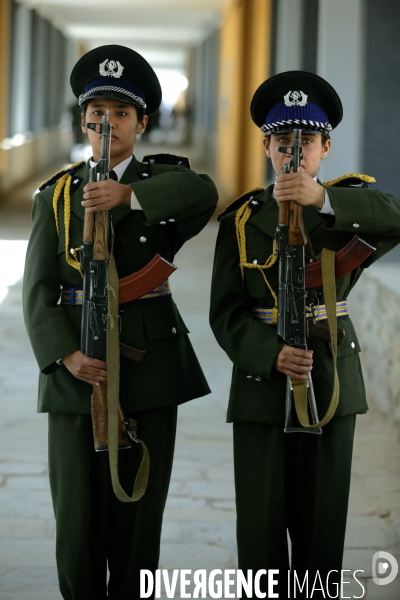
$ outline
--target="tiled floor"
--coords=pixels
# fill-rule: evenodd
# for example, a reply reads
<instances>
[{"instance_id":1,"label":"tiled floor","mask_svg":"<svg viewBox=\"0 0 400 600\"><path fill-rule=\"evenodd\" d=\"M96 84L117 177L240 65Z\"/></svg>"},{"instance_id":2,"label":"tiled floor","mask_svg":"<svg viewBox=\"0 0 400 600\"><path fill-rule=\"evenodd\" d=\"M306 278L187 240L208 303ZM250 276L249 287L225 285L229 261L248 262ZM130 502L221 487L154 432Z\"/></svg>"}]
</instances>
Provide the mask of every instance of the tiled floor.
<instances>
[{"instance_id":1,"label":"tiled floor","mask_svg":"<svg viewBox=\"0 0 400 600\"><path fill-rule=\"evenodd\" d=\"M218 226L212 222L202 234L187 244L175 260L179 270L170 278L173 294L191 334L191 339L213 391L212 395L186 404L179 409L178 437L170 492L165 513L160 566L165 569L227 569L236 567L235 524L231 426L224 423L231 368L229 360L215 342L208 324L209 285L214 242ZM57 600L61 597L58 590L54 553L54 523L47 475L46 448L47 425L46 416L37 414L35 406L37 377L37 367L24 329L21 308L21 281L10 288L0 309L0 600ZM377 586L371 579L371 558L377 550L387 550L400 559L399 543L400 529L400 446L397 433L384 416L373 410L361 417L357 421L352 483L344 569L363 569L361 580L367 595L355 581L344 585L343 597L361 597L371 600L398 600L400 596L400 579L387 586ZM0 210L0 239L27 239L29 230L29 210L22 203L17 211L8 206Z\"/></svg>"}]
</instances>

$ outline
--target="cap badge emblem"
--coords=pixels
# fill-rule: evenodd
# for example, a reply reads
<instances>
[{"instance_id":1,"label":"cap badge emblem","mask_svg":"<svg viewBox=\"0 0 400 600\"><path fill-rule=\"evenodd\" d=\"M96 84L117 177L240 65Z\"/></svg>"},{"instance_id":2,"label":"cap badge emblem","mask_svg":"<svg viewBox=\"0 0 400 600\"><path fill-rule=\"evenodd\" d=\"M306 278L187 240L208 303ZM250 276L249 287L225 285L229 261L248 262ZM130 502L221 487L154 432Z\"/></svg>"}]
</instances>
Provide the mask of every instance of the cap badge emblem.
<instances>
[{"instance_id":1,"label":"cap badge emblem","mask_svg":"<svg viewBox=\"0 0 400 600\"><path fill-rule=\"evenodd\" d=\"M284 102L287 107L296 106L304 106L307 104L307 100L308 96L301 91L289 91L284 97Z\"/></svg>"},{"instance_id":2,"label":"cap badge emblem","mask_svg":"<svg viewBox=\"0 0 400 600\"><path fill-rule=\"evenodd\" d=\"M120 78L123 72L124 68L119 61L110 60L106 59L103 63L100 64L99 72L101 76L110 77Z\"/></svg>"}]
</instances>

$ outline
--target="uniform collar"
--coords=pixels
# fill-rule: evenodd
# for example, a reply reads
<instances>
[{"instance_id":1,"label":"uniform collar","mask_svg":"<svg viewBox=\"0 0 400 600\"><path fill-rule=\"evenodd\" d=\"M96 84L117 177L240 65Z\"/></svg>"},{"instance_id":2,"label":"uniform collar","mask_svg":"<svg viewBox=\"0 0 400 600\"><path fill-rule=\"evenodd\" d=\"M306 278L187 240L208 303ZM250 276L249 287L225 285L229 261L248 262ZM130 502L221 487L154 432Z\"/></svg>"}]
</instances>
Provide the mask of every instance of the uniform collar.
<instances>
[{"instance_id":1,"label":"uniform collar","mask_svg":"<svg viewBox=\"0 0 400 600\"><path fill-rule=\"evenodd\" d=\"M114 171L117 176L118 180L118 182L120 182L123 175L128 166L131 162L133 157L133 154L126 159L118 164L118 165L114 166L112 170ZM91 158L89 162L90 164L90 168L91 168L95 167L98 163L94 162Z\"/></svg>"}]
</instances>

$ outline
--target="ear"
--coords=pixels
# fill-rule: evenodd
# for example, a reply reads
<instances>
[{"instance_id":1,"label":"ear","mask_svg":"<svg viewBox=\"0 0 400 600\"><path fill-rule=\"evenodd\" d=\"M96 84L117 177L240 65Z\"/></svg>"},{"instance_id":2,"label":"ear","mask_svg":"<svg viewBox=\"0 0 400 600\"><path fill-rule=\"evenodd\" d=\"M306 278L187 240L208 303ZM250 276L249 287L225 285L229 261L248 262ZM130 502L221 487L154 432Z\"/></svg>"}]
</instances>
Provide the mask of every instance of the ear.
<instances>
[{"instance_id":1,"label":"ear","mask_svg":"<svg viewBox=\"0 0 400 600\"><path fill-rule=\"evenodd\" d=\"M146 128L148 121L148 116L144 114L143 119L140 123L139 121L136 128L136 133L141 134L143 134Z\"/></svg>"},{"instance_id":2,"label":"ear","mask_svg":"<svg viewBox=\"0 0 400 600\"><path fill-rule=\"evenodd\" d=\"M81 119L81 128L82 132L86 134L87 132L87 128L85 126L85 118L82 114Z\"/></svg>"},{"instance_id":3,"label":"ear","mask_svg":"<svg viewBox=\"0 0 400 600\"><path fill-rule=\"evenodd\" d=\"M322 150L321 159L325 159L328 155L331 147L331 139L327 139L329 140L326 140L322 147Z\"/></svg>"},{"instance_id":4,"label":"ear","mask_svg":"<svg viewBox=\"0 0 400 600\"><path fill-rule=\"evenodd\" d=\"M263 144L265 151L267 157L269 158L271 157L270 144L270 139L265 137L263 139Z\"/></svg>"}]
</instances>

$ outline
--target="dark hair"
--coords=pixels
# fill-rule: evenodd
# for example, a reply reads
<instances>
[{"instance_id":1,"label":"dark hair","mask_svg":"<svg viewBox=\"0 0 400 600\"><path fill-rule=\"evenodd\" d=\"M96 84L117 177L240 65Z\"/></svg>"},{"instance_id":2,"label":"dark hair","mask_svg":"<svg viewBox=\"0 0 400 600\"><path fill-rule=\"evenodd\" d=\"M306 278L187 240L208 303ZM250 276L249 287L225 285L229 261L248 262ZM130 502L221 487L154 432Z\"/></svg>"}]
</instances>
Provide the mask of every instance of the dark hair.
<instances>
[{"instance_id":1,"label":"dark hair","mask_svg":"<svg viewBox=\"0 0 400 600\"><path fill-rule=\"evenodd\" d=\"M142 107L139 107L135 105L133 105L136 109L138 122L140 123L144 120L145 113ZM80 108L81 114L81 118L83 119L86 115L88 105L91 100L90 100L83 103L82 104Z\"/></svg>"},{"instance_id":2,"label":"dark hair","mask_svg":"<svg viewBox=\"0 0 400 600\"><path fill-rule=\"evenodd\" d=\"M327 141L331 139L329 133L322 133L321 136L321 140L323 146L326 142Z\"/></svg>"}]
</instances>

